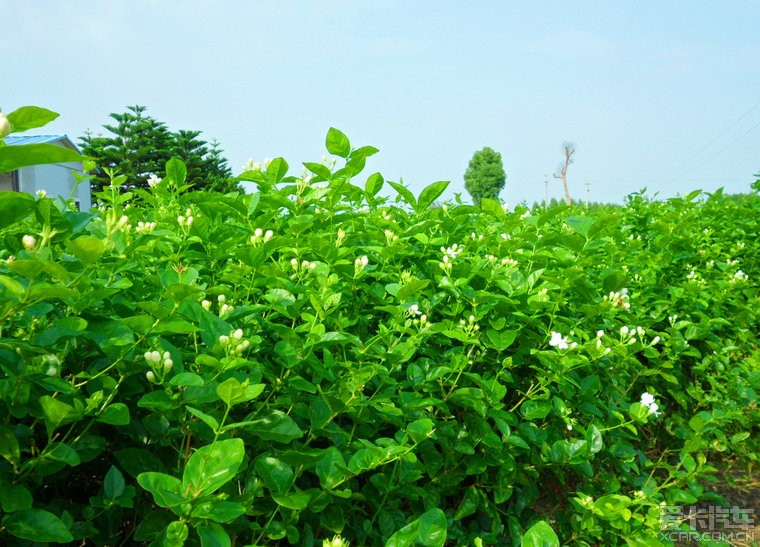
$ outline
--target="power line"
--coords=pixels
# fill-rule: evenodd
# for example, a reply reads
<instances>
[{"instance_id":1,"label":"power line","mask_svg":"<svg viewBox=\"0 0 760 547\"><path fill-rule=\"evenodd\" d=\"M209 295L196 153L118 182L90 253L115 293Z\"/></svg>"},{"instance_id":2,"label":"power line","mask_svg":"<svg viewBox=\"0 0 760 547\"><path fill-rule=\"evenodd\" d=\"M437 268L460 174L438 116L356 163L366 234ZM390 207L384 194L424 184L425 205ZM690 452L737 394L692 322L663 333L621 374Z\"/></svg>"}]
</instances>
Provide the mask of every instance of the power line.
<instances>
[{"instance_id":1,"label":"power line","mask_svg":"<svg viewBox=\"0 0 760 547\"><path fill-rule=\"evenodd\" d=\"M677 165L666 172L663 176L658 178L653 182L658 182L663 180L669 175L677 171L691 160L696 157L726 134L760 105L758 101L715 137L701 147ZM750 130L721 150L715 155L711 157L709 161L721 153L726 149L755 129L758 125L754 125ZM675 180L692 171L688 171L670 180ZM691 170L693 170L707 162L704 162Z\"/></svg>"},{"instance_id":2,"label":"power line","mask_svg":"<svg viewBox=\"0 0 760 547\"><path fill-rule=\"evenodd\" d=\"M675 180L689 174L690 173L709 162L742 139L757 128L760 127L760 121L751 127L751 128L731 142L712 156L688 170L684 172L673 180Z\"/></svg>"}]
</instances>

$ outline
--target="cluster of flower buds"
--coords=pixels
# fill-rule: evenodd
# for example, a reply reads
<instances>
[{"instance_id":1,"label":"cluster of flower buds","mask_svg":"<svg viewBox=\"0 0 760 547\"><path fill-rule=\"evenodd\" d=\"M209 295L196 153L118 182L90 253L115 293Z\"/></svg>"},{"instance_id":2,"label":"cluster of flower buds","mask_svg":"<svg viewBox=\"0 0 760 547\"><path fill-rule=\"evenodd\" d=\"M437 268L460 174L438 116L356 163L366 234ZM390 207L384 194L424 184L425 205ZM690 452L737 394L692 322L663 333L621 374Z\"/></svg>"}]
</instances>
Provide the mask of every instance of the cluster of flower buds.
<instances>
[{"instance_id":1,"label":"cluster of flower buds","mask_svg":"<svg viewBox=\"0 0 760 547\"><path fill-rule=\"evenodd\" d=\"M470 315L467 319L468 320L462 319L459 321L459 325L464 331L467 335L471 336L480 330L480 326L476 323L476 319L474 315Z\"/></svg>"},{"instance_id":2,"label":"cluster of flower buds","mask_svg":"<svg viewBox=\"0 0 760 547\"><path fill-rule=\"evenodd\" d=\"M244 334L241 328L231 331L229 335L223 335L219 336L219 342L225 350L226 354L232 356L239 356L248 349L250 345L250 341L246 339L243 339Z\"/></svg>"},{"instance_id":3,"label":"cluster of flower buds","mask_svg":"<svg viewBox=\"0 0 760 547\"><path fill-rule=\"evenodd\" d=\"M628 292L628 288L624 288L617 292L612 291L604 297L604 300L610 303L614 307L618 307L622 308L626 310L630 309L630 305Z\"/></svg>"},{"instance_id":4,"label":"cluster of flower buds","mask_svg":"<svg viewBox=\"0 0 760 547\"><path fill-rule=\"evenodd\" d=\"M340 247L345 239L346 235L346 231L339 227L337 232L336 239L336 247Z\"/></svg>"},{"instance_id":5,"label":"cluster of flower buds","mask_svg":"<svg viewBox=\"0 0 760 547\"><path fill-rule=\"evenodd\" d=\"M472 232L470 236L472 240L476 241L484 238L483 234L477 234L476 232Z\"/></svg>"},{"instance_id":6,"label":"cluster of flower buds","mask_svg":"<svg viewBox=\"0 0 760 547\"><path fill-rule=\"evenodd\" d=\"M450 275L452 271L453 267L452 261L464 250L464 246L459 246L456 242L448 248L442 247L440 249L442 253L442 260L439 264L439 267L444 271L446 275Z\"/></svg>"},{"instance_id":7,"label":"cluster of flower buds","mask_svg":"<svg viewBox=\"0 0 760 547\"><path fill-rule=\"evenodd\" d=\"M192 213L192 210L189 208L187 208L184 215L177 216L177 219L179 226L185 228L189 229L192 225L195 218Z\"/></svg>"},{"instance_id":8,"label":"cluster of flower buds","mask_svg":"<svg viewBox=\"0 0 760 547\"><path fill-rule=\"evenodd\" d=\"M354 265L354 275L357 276L366 268L369 262L367 255L363 255L355 260Z\"/></svg>"},{"instance_id":9,"label":"cluster of flower buds","mask_svg":"<svg viewBox=\"0 0 760 547\"><path fill-rule=\"evenodd\" d=\"M299 274L308 273L316 269L317 265L315 262L311 262L307 260L300 261L296 258L292 258L290 262L291 266L295 272Z\"/></svg>"},{"instance_id":10,"label":"cluster of flower buds","mask_svg":"<svg viewBox=\"0 0 760 547\"><path fill-rule=\"evenodd\" d=\"M749 277L748 274L745 273L741 270L739 270L729 278L729 282L732 283L747 281Z\"/></svg>"},{"instance_id":11,"label":"cluster of flower buds","mask_svg":"<svg viewBox=\"0 0 760 547\"><path fill-rule=\"evenodd\" d=\"M262 169L262 165L258 162L254 162L253 159L249 159L245 165L243 166L243 170L244 172L251 171L259 171L259 173Z\"/></svg>"},{"instance_id":12,"label":"cluster of flower buds","mask_svg":"<svg viewBox=\"0 0 760 547\"><path fill-rule=\"evenodd\" d=\"M264 231L262 228L256 228L253 235L249 238L252 245L257 246L261 245L267 242L274 236L274 232L272 230L268 230Z\"/></svg>"},{"instance_id":13,"label":"cluster of flower buds","mask_svg":"<svg viewBox=\"0 0 760 547\"><path fill-rule=\"evenodd\" d=\"M218 314L221 319L228 316L233 312L235 308L231 305L227 303L225 294L221 294L217 296L218 310ZM201 303L203 308L210 311L212 306L212 302L204 299Z\"/></svg>"},{"instance_id":14,"label":"cluster of flower buds","mask_svg":"<svg viewBox=\"0 0 760 547\"><path fill-rule=\"evenodd\" d=\"M35 193L38 198L41 199L45 198L47 195L47 191L44 189L37 189Z\"/></svg>"},{"instance_id":15,"label":"cluster of flower buds","mask_svg":"<svg viewBox=\"0 0 760 547\"><path fill-rule=\"evenodd\" d=\"M146 378L152 383L161 383L168 372L170 371L174 364L171 355L168 351L160 352L155 350L153 351L149 351L144 354L144 357L151 369L146 372Z\"/></svg>"},{"instance_id":16,"label":"cluster of flower buds","mask_svg":"<svg viewBox=\"0 0 760 547\"><path fill-rule=\"evenodd\" d=\"M398 235L396 235L393 231L389 229L385 229L384 232L386 239L387 244L389 245L393 243L394 241L398 240Z\"/></svg>"},{"instance_id":17,"label":"cluster of flower buds","mask_svg":"<svg viewBox=\"0 0 760 547\"><path fill-rule=\"evenodd\" d=\"M157 225L156 222L148 222L138 221L135 231L139 233L147 234L153 231Z\"/></svg>"},{"instance_id":18,"label":"cluster of flower buds","mask_svg":"<svg viewBox=\"0 0 760 547\"><path fill-rule=\"evenodd\" d=\"M646 331L643 327L639 326L633 327L623 326L620 329L620 341L630 345L634 344L638 341L644 342ZM660 337L657 334L650 342L647 346L651 347L655 346L660 341Z\"/></svg>"},{"instance_id":19,"label":"cluster of flower buds","mask_svg":"<svg viewBox=\"0 0 760 547\"><path fill-rule=\"evenodd\" d=\"M510 258L506 258L499 259L496 255L489 254L485 256L489 261L493 263L494 267L498 267L513 268L517 267L518 261L514 259Z\"/></svg>"}]
</instances>

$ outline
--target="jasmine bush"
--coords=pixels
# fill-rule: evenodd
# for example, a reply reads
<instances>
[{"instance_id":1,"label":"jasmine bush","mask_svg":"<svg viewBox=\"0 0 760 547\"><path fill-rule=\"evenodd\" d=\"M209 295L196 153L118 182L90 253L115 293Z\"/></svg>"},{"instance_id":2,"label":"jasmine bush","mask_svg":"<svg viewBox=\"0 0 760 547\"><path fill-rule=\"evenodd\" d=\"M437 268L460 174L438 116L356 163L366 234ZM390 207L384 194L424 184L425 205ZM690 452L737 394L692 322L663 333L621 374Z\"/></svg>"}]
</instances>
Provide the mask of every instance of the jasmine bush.
<instances>
[{"instance_id":1,"label":"jasmine bush","mask_svg":"<svg viewBox=\"0 0 760 547\"><path fill-rule=\"evenodd\" d=\"M588 216L580 208L558 207L546 211L508 210L486 198L478 208L453 202L432 209L447 183L434 183L417 195L376 173L359 180L371 147L353 148L345 135L331 128L325 146L343 164L306 163L304 173L290 177L287 161L279 157L238 177L257 189L251 194L186 193L184 164L176 159L143 190L121 194L118 173L99 196L100 210L83 213L48 198L0 192L0 540L7 545L35 542L146 543L157 545L334 545L345 539L353 545L525 545L660 544L661 506L722 500L710 490L718 461L730 457L752 464L758 456L757 262L760 202L756 193L738 199L697 193L660 202L633 194L625 207L600 209ZM387 183L396 198L380 197Z\"/></svg>"}]
</instances>

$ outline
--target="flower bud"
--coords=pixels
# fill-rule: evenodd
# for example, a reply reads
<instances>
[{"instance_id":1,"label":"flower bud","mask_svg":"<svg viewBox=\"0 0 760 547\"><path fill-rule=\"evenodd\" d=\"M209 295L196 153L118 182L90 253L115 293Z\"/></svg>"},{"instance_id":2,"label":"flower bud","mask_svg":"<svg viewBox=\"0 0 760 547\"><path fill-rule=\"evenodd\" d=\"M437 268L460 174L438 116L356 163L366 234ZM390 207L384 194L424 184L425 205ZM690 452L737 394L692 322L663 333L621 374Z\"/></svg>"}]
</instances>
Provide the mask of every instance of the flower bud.
<instances>
[{"instance_id":1,"label":"flower bud","mask_svg":"<svg viewBox=\"0 0 760 547\"><path fill-rule=\"evenodd\" d=\"M211 303L209 300L205 300L205 298L201 303L202 307L207 310L209 310L211 305Z\"/></svg>"},{"instance_id":2,"label":"flower bud","mask_svg":"<svg viewBox=\"0 0 760 547\"><path fill-rule=\"evenodd\" d=\"M243 335L243 333L242 329L239 328L232 333L232 337L238 340L242 339Z\"/></svg>"},{"instance_id":3,"label":"flower bud","mask_svg":"<svg viewBox=\"0 0 760 547\"><path fill-rule=\"evenodd\" d=\"M221 335L219 338L219 342L223 345L228 345L229 341L229 337L226 335Z\"/></svg>"},{"instance_id":4,"label":"flower bud","mask_svg":"<svg viewBox=\"0 0 760 547\"><path fill-rule=\"evenodd\" d=\"M259 238L263 236L263 230L260 228L256 228L254 232L255 237Z\"/></svg>"},{"instance_id":5,"label":"flower bud","mask_svg":"<svg viewBox=\"0 0 760 547\"><path fill-rule=\"evenodd\" d=\"M173 360L171 359L166 359L164 362L163 366L164 372L168 372L173 366Z\"/></svg>"},{"instance_id":6,"label":"flower bud","mask_svg":"<svg viewBox=\"0 0 760 547\"><path fill-rule=\"evenodd\" d=\"M6 115L0 112L0 139L4 138L7 135L11 132L11 125Z\"/></svg>"},{"instance_id":7,"label":"flower bud","mask_svg":"<svg viewBox=\"0 0 760 547\"><path fill-rule=\"evenodd\" d=\"M153 371L147 371L146 373L146 377L151 383L155 383L155 375Z\"/></svg>"},{"instance_id":8,"label":"flower bud","mask_svg":"<svg viewBox=\"0 0 760 547\"><path fill-rule=\"evenodd\" d=\"M36 240L33 236L29 235L24 235L22 238L22 242L25 248L29 251L35 250L34 249L36 245Z\"/></svg>"},{"instance_id":9,"label":"flower bud","mask_svg":"<svg viewBox=\"0 0 760 547\"><path fill-rule=\"evenodd\" d=\"M226 299L226 298L224 294L219 294L221 295L218 295L217 299L219 303L224 303Z\"/></svg>"}]
</instances>

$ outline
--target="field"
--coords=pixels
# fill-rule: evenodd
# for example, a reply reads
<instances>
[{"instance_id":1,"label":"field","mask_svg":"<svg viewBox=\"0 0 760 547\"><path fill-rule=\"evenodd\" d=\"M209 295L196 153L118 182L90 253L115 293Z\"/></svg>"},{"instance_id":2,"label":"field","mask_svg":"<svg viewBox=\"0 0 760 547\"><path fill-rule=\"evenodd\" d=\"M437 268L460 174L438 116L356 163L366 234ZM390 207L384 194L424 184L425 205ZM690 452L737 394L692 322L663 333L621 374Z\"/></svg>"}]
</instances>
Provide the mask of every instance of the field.
<instances>
[{"instance_id":1,"label":"field","mask_svg":"<svg viewBox=\"0 0 760 547\"><path fill-rule=\"evenodd\" d=\"M758 308L760 184L745 196L694 193L660 202L634 193L623 207L507 209L487 199L479 207L440 200L447 183L434 183L416 196L404 187L361 172L371 147L352 148L346 136L331 129L326 143L340 165L312 164L298 177L281 157L240 177L257 188L251 194L188 192L183 163L172 159L162 180L147 190L124 191L119 176L98 197L101 209L87 213L48 198L0 192L0 542L6 546L39 543L193 545L488 545L671 545L681 532L705 532L703 522L688 517L689 506L711 507L734 534L752 529L715 489L729 464L750 471L758 458Z\"/></svg>"}]
</instances>

